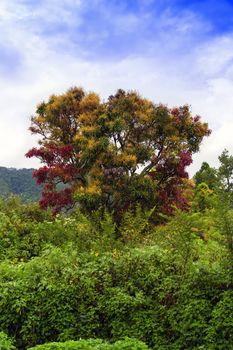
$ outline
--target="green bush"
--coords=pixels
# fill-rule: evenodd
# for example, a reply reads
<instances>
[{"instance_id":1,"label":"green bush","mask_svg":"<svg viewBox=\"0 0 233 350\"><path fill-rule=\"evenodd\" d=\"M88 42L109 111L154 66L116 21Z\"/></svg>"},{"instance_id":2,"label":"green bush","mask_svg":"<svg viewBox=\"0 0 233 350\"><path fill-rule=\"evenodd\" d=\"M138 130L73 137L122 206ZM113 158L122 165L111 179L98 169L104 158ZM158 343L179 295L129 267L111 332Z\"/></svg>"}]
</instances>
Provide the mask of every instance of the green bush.
<instances>
[{"instance_id":1,"label":"green bush","mask_svg":"<svg viewBox=\"0 0 233 350\"><path fill-rule=\"evenodd\" d=\"M0 201L0 260L9 259L14 262L27 261L34 257L41 255L43 251L48 245L62 248L71 243L76 247L74 248L81 253L94 251L97 252L110 250L123 244L119 241L117 242L114 232L115 226L109 213L105 213L102 219L97 218L98 212L94 214L89 218L86 217L77 210L73 212L71 216L59 215L53 217L50 212L46 213L39 209L37 205L32 205L21 204L17 198L12 197L4 203Z\"/></svg>"},{"instance_id":2,"label":"green bush","mask_svg":"<svg viewBox=\"0 0 233 350\"><path fill-rule=\"evenodd\" d=\"M49 343L41 345L28 349L29 350L149 350L145 343L142 342L135 339L130 339L129 338L122 340L118 341L113 344L108 343L101 340L85 340L73 341L69 341L62 343L61 342L55 343Z\"/></svg>"},{"instance_id":3,"label":"green bush","mask_svg":"<svg viewBox=\"0 0 233 350\"><path fill-rule=\"evenodd\" d=\"M217 304L214 309L212 313L212 317L210 325L208 329L207 338L209 341L209 350L231 350L233 345L233 316L232 318L233 312L233 290L228 290L223 293L221 300Z\"/></svg>"},{"instance_id":4,"label":"green bush","mask_svg":"<svg viewBox=\"0 0 233 350\"><path fill-rule=\"evenodd\" d=\"M149 223L149 213L143 213L139 207L136 213L130 212L124 216L120 227L116 228L109 213L90 213L89 219L76 210L69 216L58 216L54 218L48 213L42 215L37 207L21 206L17 204L1 203L0 214L0 329L14 339L19 350L50 342L64 342L79 339L99 338L103 340L101 346L109 346L105 341L116 342L125 337L135 338L142 341L154 350L172 350L229 349L232 341L232 281L231 234L233 227L232 212L227 209L228 220L223 222L223 215L219 209L206 210L201 213L187 213L179 212L165 224L154 228Z\"/></svg>"},{"instance_id":5,"label":"green bush","mask_svg":"<svg viewBox=\"0 0 233 350\"><path fill-rule=\"evenodd\" d=\"M0 350L14 350L15 348L14 344L13 346L13 341L10 339L9 338L4 332L0 332Z\"/></svg>"},{"instance_id":6,"label":"green bush","mask_svg":"<svg viewBox=\"0 0 233 350\"><path fill-rule=\"evenodd\" d=\"M15 265L5 262L0 264L0 305L1 309L0 320L0 327L15 338L19 348L26 348L41 343L83 338L97 338L117 340L126 337L130 337L140 339L154 349L194 349L214 341L215 334L219 334L220 340L224 345L226 335L231 333L231 327L225 334L219 327L220 317L216 310L226 303L222 290L224 283L221 273L217 274L215 269L211 272L201 268L198 264L193 266L186 275L180 274L180 260L157 246L100 254L90 253L81 255L71 246L65 249L51 247L47 249L41 257L37 257L27 262ZM225 313L225 323L230 322L230 315ZM212 336L208 338L209 326L213 329ZM229 297L228 304L232 303Z\"/></svg>"}]
</instances>

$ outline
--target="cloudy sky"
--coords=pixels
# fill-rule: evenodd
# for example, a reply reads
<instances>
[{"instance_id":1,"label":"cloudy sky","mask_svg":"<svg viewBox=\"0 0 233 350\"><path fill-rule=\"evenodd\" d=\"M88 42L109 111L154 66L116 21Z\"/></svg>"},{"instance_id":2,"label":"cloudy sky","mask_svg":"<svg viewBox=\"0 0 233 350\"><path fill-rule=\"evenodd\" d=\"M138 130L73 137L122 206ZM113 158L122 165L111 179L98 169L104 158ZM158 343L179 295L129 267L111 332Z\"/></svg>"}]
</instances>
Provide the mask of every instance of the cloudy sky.
<instances>
[{"instance_id":1,"label":"cloudy sky","mask_svg":"<svg viewBox=\"0 0 233 350\"><path fill-rule=\"evenodd\" d=\"M36 144L36 138L32 136L28 130L30 118L39 102L46 99L53 93L62 93L72 86L81 86L88 90L93 90L99 93L103 99L115 92L117 88L134 89L144 96L158 103L162 102L171 107L186 104L191 105L193 114L199 114L209 125L213 133L203 144L200 152L195 157L190 173L198 170L203 160L207 161L213 166L218 166L217 157L225 147L233 154L233 0L90 0L0 0L0 86L1 90L0 101L0 166L33 168L39 164L35 161L24 157L28 149Z\"/></svg>"}]
</instances>

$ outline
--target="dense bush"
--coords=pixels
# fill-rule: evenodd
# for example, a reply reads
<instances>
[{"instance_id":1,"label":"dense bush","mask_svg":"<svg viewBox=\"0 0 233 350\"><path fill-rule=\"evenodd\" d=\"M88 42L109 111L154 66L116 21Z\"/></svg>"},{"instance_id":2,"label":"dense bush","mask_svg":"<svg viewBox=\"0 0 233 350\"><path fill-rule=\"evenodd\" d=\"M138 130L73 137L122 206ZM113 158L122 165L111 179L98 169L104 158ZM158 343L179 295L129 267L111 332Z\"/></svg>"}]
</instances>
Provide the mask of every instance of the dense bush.
<instances>
[{"instance_id":1,"label":"dense bush","mask_svg":"<svg viewBox=\"0 0 233 350\"><path fill-rule=\"evenodd\" d=\"M116 242L114 234L115 230L115 226L110 215L106 211L101 220L97 220L98 212L93 213L92 217L86 217L77 210L70 215L58 216L54 217L51 213L40 210L36 204L22 204L18 198L12 196L7 200L0 200L0 261L8 258L15 262L20 261L28 261L31 257L39 256L47 245L62 247L70 243L76 246L74 247L81 252L96 250L106 250L111 249L120 244L120 240Z\"/></svg>"},{"instance_id":2,"label":"dense bush","mask_svg":"<svg viewBox=\"0 0 233 350\"><path fill-rule=\"evenodd\" d=\"M118 341L113 344L110 344L101 340L96 340L92 339L93 340L66 341L68 342L48 343L43 345L39 345L33 348L28 349L31 350L149 350L149 348L143 342L133 339L127 339Z\"/></svg>"},{"instance_id":3,"label":"dense bush","mask_svg":"<svg viewBox=\"0 0 233 350\"><path fill-rule=\"evenodd\" d=\"M80 339L98 338L103 340L102 346L109 346L104 341L116 342L125 337L138 339L154 350L170 350L231 349L233 329L232 318L232 281L231 236L233 225L231 210L227 209L223 213L217 207L200 212L188 213L179 212L164 225L154 228L150 222L150 214L140 211L126 213L118 229L107 212L102 215L93 213L91 218L85 217L75 210L72 215L53 218L49 213L41 213L38 207L21 205L11 199L9 203L1 203L0 210L0 311L0 329L14 339L19 350L50 342L63 342ZM127 349L135 349L130 345Z\"/></svg>"},{"instance_id":4,"label":"dense bush","mask_svg":"<svg viewBox=\"0 0 233 350\"><path fill-rule=\"evenodd\" d=\"M16 338L19 347L28 347L42 342L55 341L61 341L80 338L98 337L116 340L125 336L135 337L144 341L154 349L192 349L212 341L218 333L218 342L223 342L227 348L224 330L219 330L219 323L220 305L226 305L225 293L222 289L224 281L213 271L199 270L198 267L184 277L180 272L180 263L170 256L166 256L166 252L155 246L144 250L137 249L122 253L114 252L101 255L80 256L72 249L64 251L58 248L53 248L47 251L40 257L35 258L27 263L23 263L13 266L3 262L0 267L1 277L0 287L2 292L0 301L1 309L0 322L2 329ZM228 314L224 315L228 324L229 340L232 330Z\"/></svg>"},{"instance_id":5,"label":"dense bush","mask_svg":"<svg viewBox=\"0 0 233 350\"><path fill-rule=\"evenodd\" d=\"M15 350L15 347L14 347L12 339L8 339L10 338L3 332L0 332L0 350Z\"/></svg>"}]
</instances>

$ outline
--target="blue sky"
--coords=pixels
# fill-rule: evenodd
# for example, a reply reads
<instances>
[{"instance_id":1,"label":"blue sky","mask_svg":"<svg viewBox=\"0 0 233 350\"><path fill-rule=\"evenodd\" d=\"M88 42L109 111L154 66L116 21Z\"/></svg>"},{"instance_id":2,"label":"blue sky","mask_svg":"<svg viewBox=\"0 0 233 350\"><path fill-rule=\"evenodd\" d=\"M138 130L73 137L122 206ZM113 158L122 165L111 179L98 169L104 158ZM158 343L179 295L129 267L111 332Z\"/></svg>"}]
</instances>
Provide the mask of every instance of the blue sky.
<instances>
[{"instance_id":1,"label":"blue sky","mask_svg":"<svg viewBox=\"0 0 233 350\"><path fill-rule=\"evenodd\" d=\"M173 106L189 103L194 114L200 114L213 131L212 136L204 142L200 153L195 156L191 173L198 169L204 160L215 166L217 162L217 157L225 147L233 154L233 75L233 0L198 0L194 1L180 0L63 0L0 0L0 82L1 92L0 105L2 114L0 120L0 166L30 167L37 166L36 162L25 159L24 154L36 141L27 130L30 117L34 112L36 104L53 93L62 93L71 86L77 85L98 92L104 99L118 88L135 89L155 102L161 102Z\"/></svg>"}]
</instances>

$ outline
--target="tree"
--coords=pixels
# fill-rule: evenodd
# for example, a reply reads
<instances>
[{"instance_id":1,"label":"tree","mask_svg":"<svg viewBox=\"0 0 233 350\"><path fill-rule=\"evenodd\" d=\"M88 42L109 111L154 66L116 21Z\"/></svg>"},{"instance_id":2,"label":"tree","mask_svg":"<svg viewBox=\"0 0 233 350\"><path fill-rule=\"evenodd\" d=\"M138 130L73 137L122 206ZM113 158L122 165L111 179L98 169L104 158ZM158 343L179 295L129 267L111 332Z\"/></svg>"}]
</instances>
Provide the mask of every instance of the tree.
<instances>
[{"instance_id":1,"label":"tree","mask_svg":"<svg viewBox=\"0 0 233 350\"><path fill-rule=\"evenodd\" d=\"M220 166L218 170L219 177L223 187L227 192L232 192L233 188L233 156L229 155L229 151L225 149L224 150L220 156L218 158L220 162Z\"/></svg>"},{"instance_id":2,"label":"tree","mask_svg":"<svg viewBox=\"0 0 233 350\"><path fill-rule=\"evenodd\" d=\"M186 168L192 161L192 154L198 151L203 137L210 134L207 124L201 122L199 116L192 117L188 105L171 109L161 104L156 105L133 91L126 92L119 89L116 94L109 97L106 102L101 102L99 96L93 92L87 93L81 88L70 88L64 95L52 95L47 102L43 102L37 107L36 114L32 117L30 130L34 134L40 135L39 147L31 149L25 156L39 158L45 165L33 172L38 184L43 184L44 188L40 204L42 208L52 207L56 213L63 208L78 203L83 210L88 211L98 208L105 208L118 214L130 207L140 204L144 208L150 208L155 207L162 212L169 213L173 210L174 205L183 209L187 207L187 200L184 195L188 185ZM60 182L63 187L57 187Z\"/></svg>"},{"instance_id":3,"label":"tree","mask_svg":"<svg viewBox=\"0 0 233 350\"><path fill-rule=\"evenodd\" d=\"M193 201L192 206L195 211L199 212L203 212L208 209L213 208L216 203L216 198L217 200L216 193L215 194L214 190L210 189L207 183L205 182L203 182L196 185L194 193Z\"/></svg>"},{"instance_id":4,"label":"tree","mask_svg":"<svg viewBox=\"0 0 233 350\"><path fill-rule=\"evenodd\" d=\"M208 185L209 189L213 190L217 187L219 187L219 182L218 173L216 169L211 167L210 166L207 162L203 162L199 171L198 170L194 176L194 178L196 186L201 185L199 184L204 183Z\"/></svg>"}]
</instances>

